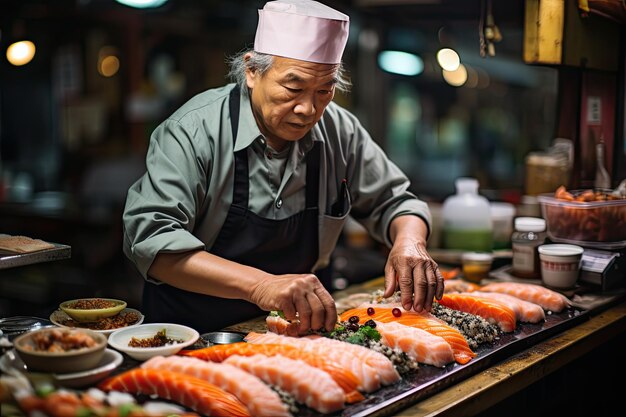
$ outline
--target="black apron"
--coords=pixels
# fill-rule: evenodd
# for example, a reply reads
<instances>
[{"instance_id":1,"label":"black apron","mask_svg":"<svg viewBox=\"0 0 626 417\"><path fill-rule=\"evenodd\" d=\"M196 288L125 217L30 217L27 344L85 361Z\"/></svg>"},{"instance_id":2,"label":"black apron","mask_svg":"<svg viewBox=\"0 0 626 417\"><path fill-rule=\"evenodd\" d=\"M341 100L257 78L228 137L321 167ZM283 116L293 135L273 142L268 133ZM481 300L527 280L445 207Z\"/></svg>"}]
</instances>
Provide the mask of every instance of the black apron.
<instances>
[{"instance_id":1,"label":"black apron","mask_svg":"<svg viewBox=\"0 0 626 417\"><path fill-rule=\"evenodd\" d=\"M273 274L310 273L318 258L318 200L320 155L319 146L315 141L313 148L306 155L306 206L305 210L283 220L268 219L260 217L248 209L249 185L247 147L235 153L235 171L233 191L233 201L221 230L210 252L216 255L232 261L254 267ZM225 299L182 290L166 284L157 285L146 281L143 294L143 311L148 322L171 322L190 326L202 333L219 329L266 314L254 304L241 300ZM234 146L236 141L239 116L239 88L235 87L230 94L229 103ZM327 269L320 278L326 288L330 289L330 275Z\"/></svg>"}]
</instances>

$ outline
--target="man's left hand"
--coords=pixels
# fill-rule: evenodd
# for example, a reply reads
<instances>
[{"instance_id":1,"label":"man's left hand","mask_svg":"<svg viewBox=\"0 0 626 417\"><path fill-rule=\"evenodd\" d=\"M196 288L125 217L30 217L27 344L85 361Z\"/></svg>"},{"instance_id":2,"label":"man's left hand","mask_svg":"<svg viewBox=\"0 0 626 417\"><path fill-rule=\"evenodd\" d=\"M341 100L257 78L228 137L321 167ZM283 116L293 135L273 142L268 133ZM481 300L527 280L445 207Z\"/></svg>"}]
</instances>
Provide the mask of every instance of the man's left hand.
<instances>
[{"instance_id":1,"label":"man's left hand","mask_svg":"<svg viewBox=\"0 0 626 417\"><path fill-rule=\"evenodd\" d=\"M392 225L396 228L393 233L393 245L388 257L385 269L385 288L384 297L390 297L396 289L400 289L402 306L407 310L413 309L417 312L430 311L434 298L440 299L443 295L444 289L444 279L436 263L427 252L424 228L425 224L422 220L414 216L403 216L395 219Z\"/></svg>"}]
</instances>

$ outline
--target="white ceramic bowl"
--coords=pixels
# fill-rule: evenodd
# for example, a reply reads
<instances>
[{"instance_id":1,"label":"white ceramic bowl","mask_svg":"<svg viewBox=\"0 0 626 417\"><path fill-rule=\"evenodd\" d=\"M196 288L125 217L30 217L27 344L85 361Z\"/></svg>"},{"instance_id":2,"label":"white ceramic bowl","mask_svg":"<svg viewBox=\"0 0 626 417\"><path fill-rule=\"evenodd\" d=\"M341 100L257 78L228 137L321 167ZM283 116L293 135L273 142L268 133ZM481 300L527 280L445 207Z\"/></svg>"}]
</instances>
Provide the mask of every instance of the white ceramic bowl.
<instances>
[{"instance_id":1,"label":"white ceramic bowl","mask_svg":"<svg viewBox=\"0 0 626 417\"><path fill-rule=\"evenodd\" d=\"M149 323L127 328L120 329L115 331L109 335L108 342L109 346L137 360L144 361L156 356L169 356L177 353L184 348L191 345L197 341L199 337L199 333L195 330L189 327L177 324L167 323ZM183 340L179 343L167 344L163 346L155 347L130 347L129 343L132 338L141 339L153 338L158 332L164 330L167 338Z\"/></svg>"},{"instance_id":2,"label":"white ceramic bowl","mask_svg":"<svg viewBox=\"0 0 626 417\"><path fill-rule=\"evenodd\" d=\"M575 286L579 276L580 268L584 249L580 246L568 244L546 244L538 247L538 249L541 265L541 274L543 283L547 286L559 289L570 289Z\"/></svg>"}]
</instances>

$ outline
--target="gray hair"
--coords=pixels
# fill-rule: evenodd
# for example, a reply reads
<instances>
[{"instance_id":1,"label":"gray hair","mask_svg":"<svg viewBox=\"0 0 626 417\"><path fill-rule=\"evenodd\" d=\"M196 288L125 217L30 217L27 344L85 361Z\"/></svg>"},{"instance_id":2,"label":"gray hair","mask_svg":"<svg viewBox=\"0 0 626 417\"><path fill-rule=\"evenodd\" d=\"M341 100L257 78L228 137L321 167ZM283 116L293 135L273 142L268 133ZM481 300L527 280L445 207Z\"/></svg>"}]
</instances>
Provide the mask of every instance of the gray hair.
<instances>
[{"instance_id":1,"label":"gray hair","mask_svg":"<svg viewBox=\"0 0 626 417\"><path fill-rule=\"evenodd\" d=\"M248 95L248 90L246 80L246 69L252 69L259 72L262 76L272 67L274 55L259 53L251 49L248 49L227 58L227 62L230 68L229 72L227 75L231 80L239 85L244 94ZM351 87L351 82L347 76L343 63L340 63L337 71L335 88L339 91L345 93L349 92ZM247 61L243 58L248 52L252 55Z\"/></svg>"}]
</instances>

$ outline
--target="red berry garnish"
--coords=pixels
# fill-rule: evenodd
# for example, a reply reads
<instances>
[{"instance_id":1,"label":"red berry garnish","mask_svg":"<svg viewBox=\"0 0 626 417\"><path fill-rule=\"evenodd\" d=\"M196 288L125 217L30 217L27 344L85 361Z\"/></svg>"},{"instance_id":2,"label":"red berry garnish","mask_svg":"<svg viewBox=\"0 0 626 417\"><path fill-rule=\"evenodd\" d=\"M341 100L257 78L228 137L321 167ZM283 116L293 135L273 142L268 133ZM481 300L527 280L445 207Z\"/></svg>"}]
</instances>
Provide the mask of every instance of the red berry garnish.
<instances>
[{"instance_id":1,"label":"red berry garnish","mask_svg":"<svg viewBox=\"0 0 626 417\"><path fill-rule=\"evenodd\" d=\"M398 308L393 308L392 311L393 316L398 317L400 317L402 314L401 310Z\"/></svg>"},{"instance_id":2,"label":"red berry garnish","mask_svg":"<svg viewBox=\"0 0 626 417\"><path fill-rule=\"evenodd\" d=\"M367 314L371 316L375 314L375 309L372 307L368 307L367 310Z\"/></svg>"}]
</instances>

